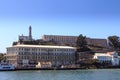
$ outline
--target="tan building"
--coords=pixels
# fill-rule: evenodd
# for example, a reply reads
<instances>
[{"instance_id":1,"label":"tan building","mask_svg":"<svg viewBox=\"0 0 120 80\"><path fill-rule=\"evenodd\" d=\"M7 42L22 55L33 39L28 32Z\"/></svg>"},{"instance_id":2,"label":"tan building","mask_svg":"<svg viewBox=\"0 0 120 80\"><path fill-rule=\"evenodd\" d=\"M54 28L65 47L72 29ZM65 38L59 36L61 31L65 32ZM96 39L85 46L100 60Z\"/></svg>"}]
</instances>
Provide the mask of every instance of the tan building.
<instances>
[{"instance_id":1,"label":"tan building","mask_svg":"<svg viewBox=\"0 0 120 80\"><path fill-rule=\"evenodd\" d=\"M95 38L97 39L93 38L87 38L86 40L88 45L92 45L96 46L107 47L107 40L105 39L99 39Z\"/></svg>"},{"instance_id":2,"label":"tan building","mask_svg":"<svg viewBox=\"0 0 120 80\"><path fill-rule=\"evenodd\" d=\"M75 46L76 44L76 43L78 36L68 36L54 35L43 35L42 38L44 41L48 41L52 40L61 45L68 45ZM105 39L97 39L91 38L87 38L86 40L88 44L88 45L92 45L104 47L107 47L107 40Z\"/></svg>"},{"instance_id":3,"label":"tan building","mask_svg":"<svg viewBox=\"0 0 120 80\"><path fill-rule=\"evenodd\" d=\"M51 66L56 66L67 65L74 64L75 62L75 54L76 48L67 46L55 46L39 45L17 45L15 46L9 47L7 48L7 52L6 57L9 62L10 63L14 64L15 67L19 67L19 68L27 66L30 67L35 67L38 63L39 62L44 63L49 62L53 65Z\"/></svg>"},{"instance_id":4,"label":"tan building","mask_svg":"<svg viewBox=\"0 0 120 80\"><path fill-rule=\"evenodd\" d=\"M68 44L75 45L75 43L77 39L77 37L75 36L67 36L53 35L43 35L42 38L44 41L48 41L52 40L58 43L59 44L63 45Z\"/></svg>"}]
</instances>

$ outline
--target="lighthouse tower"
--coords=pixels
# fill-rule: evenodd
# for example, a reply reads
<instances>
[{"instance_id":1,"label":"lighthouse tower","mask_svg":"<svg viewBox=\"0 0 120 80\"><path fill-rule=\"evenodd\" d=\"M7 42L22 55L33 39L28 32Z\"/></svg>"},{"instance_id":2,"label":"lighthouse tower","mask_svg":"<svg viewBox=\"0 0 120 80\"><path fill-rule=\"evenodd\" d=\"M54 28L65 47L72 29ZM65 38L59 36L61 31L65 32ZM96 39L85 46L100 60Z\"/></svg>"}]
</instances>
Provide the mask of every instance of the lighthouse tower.
<instances>
[{"instance_id":1,"label":"lighthouse tower","mask_svg":"<svg viewBox=\"0 0 120 80\"><path fill-rule=\"evenodd\" d=\"M33 27L29 26L29 35L28 36L24 36L23 33L20 37L19 35L19 41L32 41L33 40L32 35L32 28Z\"/></svg>"},{"instance_id":2,"label":"lighthouse tower","mask_svg":"<svg viewBox=\"0 0 120 80\"><path fill-rule=\"evenodd\" d=\"M29 31L29 40L32 40L32 28L30 24Z\"/></svg>"}]
</instances>

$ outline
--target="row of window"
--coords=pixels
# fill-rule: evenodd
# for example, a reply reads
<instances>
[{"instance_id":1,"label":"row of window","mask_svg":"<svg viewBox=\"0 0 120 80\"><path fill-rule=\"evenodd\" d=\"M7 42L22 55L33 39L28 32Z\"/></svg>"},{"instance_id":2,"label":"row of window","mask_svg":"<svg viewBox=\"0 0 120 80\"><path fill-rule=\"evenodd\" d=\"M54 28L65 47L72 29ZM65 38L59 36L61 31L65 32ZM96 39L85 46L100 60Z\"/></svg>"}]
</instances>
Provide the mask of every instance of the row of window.
<instances>
[{"instance_id":1,"label":"row of window","mask_svg":"<svg viewBox=\"0 0 120 80\"><path fill-rule=\"evenodd\" d=\"M6 51L19 51L17 50L24 51L43 51L47 52L52 51L76 51L73 49L47 49L35 48L11 48Z\"/></svg>"},{"instance_id":2,"label":"row of window","mask_svg":"<svg viewBox=\"0 0 120 80\"><path fill-rule=\"evenodd\" d=\"M74 55L74 53L38 53L26 52L20 52L17 54L22 55L60 55L58 56L63 55Z\"/></svg>"},{"instance_id":3,"label":"row of window","mask_svg":"<svg viewBox=\"0 0 120 80\"><path fill-rule=\"evenodd\" d=\"M112 57L106 56L98 56L98 59L101 60L112 60Z\"/></svg>"},{"instance_id":4,"label":"row of window","mask_svg":"<svg viewBox=\"0 0 120 80\"><path fill-rule=\"evenodd\" d=\"M53 57L43 56L38 56L40 57L36 56L32 57L26 56L19 56L20 61L21 60L24 59L28 59L29 60L30 59L35 60L39 59L42 60L73 60L73 58L71 57L55 57L57 56Z\"/></svg>"},{"instance_id":5,"label":"row of window","mask_svg":"<svg viewBox=\"0 0 120 80\"><path fill-rule=\"evenodd\" d=\"M60 36L62 37L58 36L59 37L55 36L45 36L45 39L47 40L51 40L55 41L53 40L57 41L55 40L59 41L57 40L65 41L69 41L70 40L75 42L77 39L77 37L64 37Z\"/></svg>"}]
</instances>

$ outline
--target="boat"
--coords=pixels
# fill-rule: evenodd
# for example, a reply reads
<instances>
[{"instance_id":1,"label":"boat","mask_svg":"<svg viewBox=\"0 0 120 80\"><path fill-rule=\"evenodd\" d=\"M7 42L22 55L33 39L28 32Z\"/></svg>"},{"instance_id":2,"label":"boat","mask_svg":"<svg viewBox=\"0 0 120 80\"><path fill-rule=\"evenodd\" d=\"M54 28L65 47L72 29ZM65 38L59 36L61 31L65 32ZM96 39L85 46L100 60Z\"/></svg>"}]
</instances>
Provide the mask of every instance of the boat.
<instances>
[{"instance_id":1,"label":"boat","mask_svg":"<svg viewBox=\"0 0 120 80\"><path fill-rule=\"evenodd\" d=\"M2 62L1 64L0 62L0 71L8 71L15 70L15 67L13 65L6 62Z\"/></svg>"}]
</instances>

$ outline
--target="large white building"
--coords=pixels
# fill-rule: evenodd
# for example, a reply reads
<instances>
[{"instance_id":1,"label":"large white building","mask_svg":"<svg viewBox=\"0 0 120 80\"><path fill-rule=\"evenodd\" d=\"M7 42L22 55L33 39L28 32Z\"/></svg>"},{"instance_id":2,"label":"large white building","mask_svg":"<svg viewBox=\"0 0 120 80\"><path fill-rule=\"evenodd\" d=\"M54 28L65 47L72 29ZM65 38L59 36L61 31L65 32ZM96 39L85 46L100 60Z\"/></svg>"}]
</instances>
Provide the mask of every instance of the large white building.
<instances>
[{"instance_id":1,"label":"large white building","mask_svg":"<svg viewBox=\"0 0 120 80\"><path fill-rule=\"evenodd\" d=\"M114 65L119 65L119 61L118 54L117 52L108 52L106 53L95 53L94 58L95 59L97 59L101 62L111 62L113 66Z\"/></svg>"},{"instance_id":2,"label":"large white building","mask_svg":"<svg viewBox=\"0 0 120 80\"><path fill-rule=\"evenodd\" d=\"M74 64L75 62L75 54L76 48L67 46L56 46L40 45L14 45L16 46L9 47L7 48L7 52L6 57L9 62L10 63L14 64L15 67L21 67L19 68L26 66L31 66L33 67L37 65L39 63L37 62L44 63L49 62L53 65L51 66L56 66L67 65Z\"/></svg>"}]
</instances>

